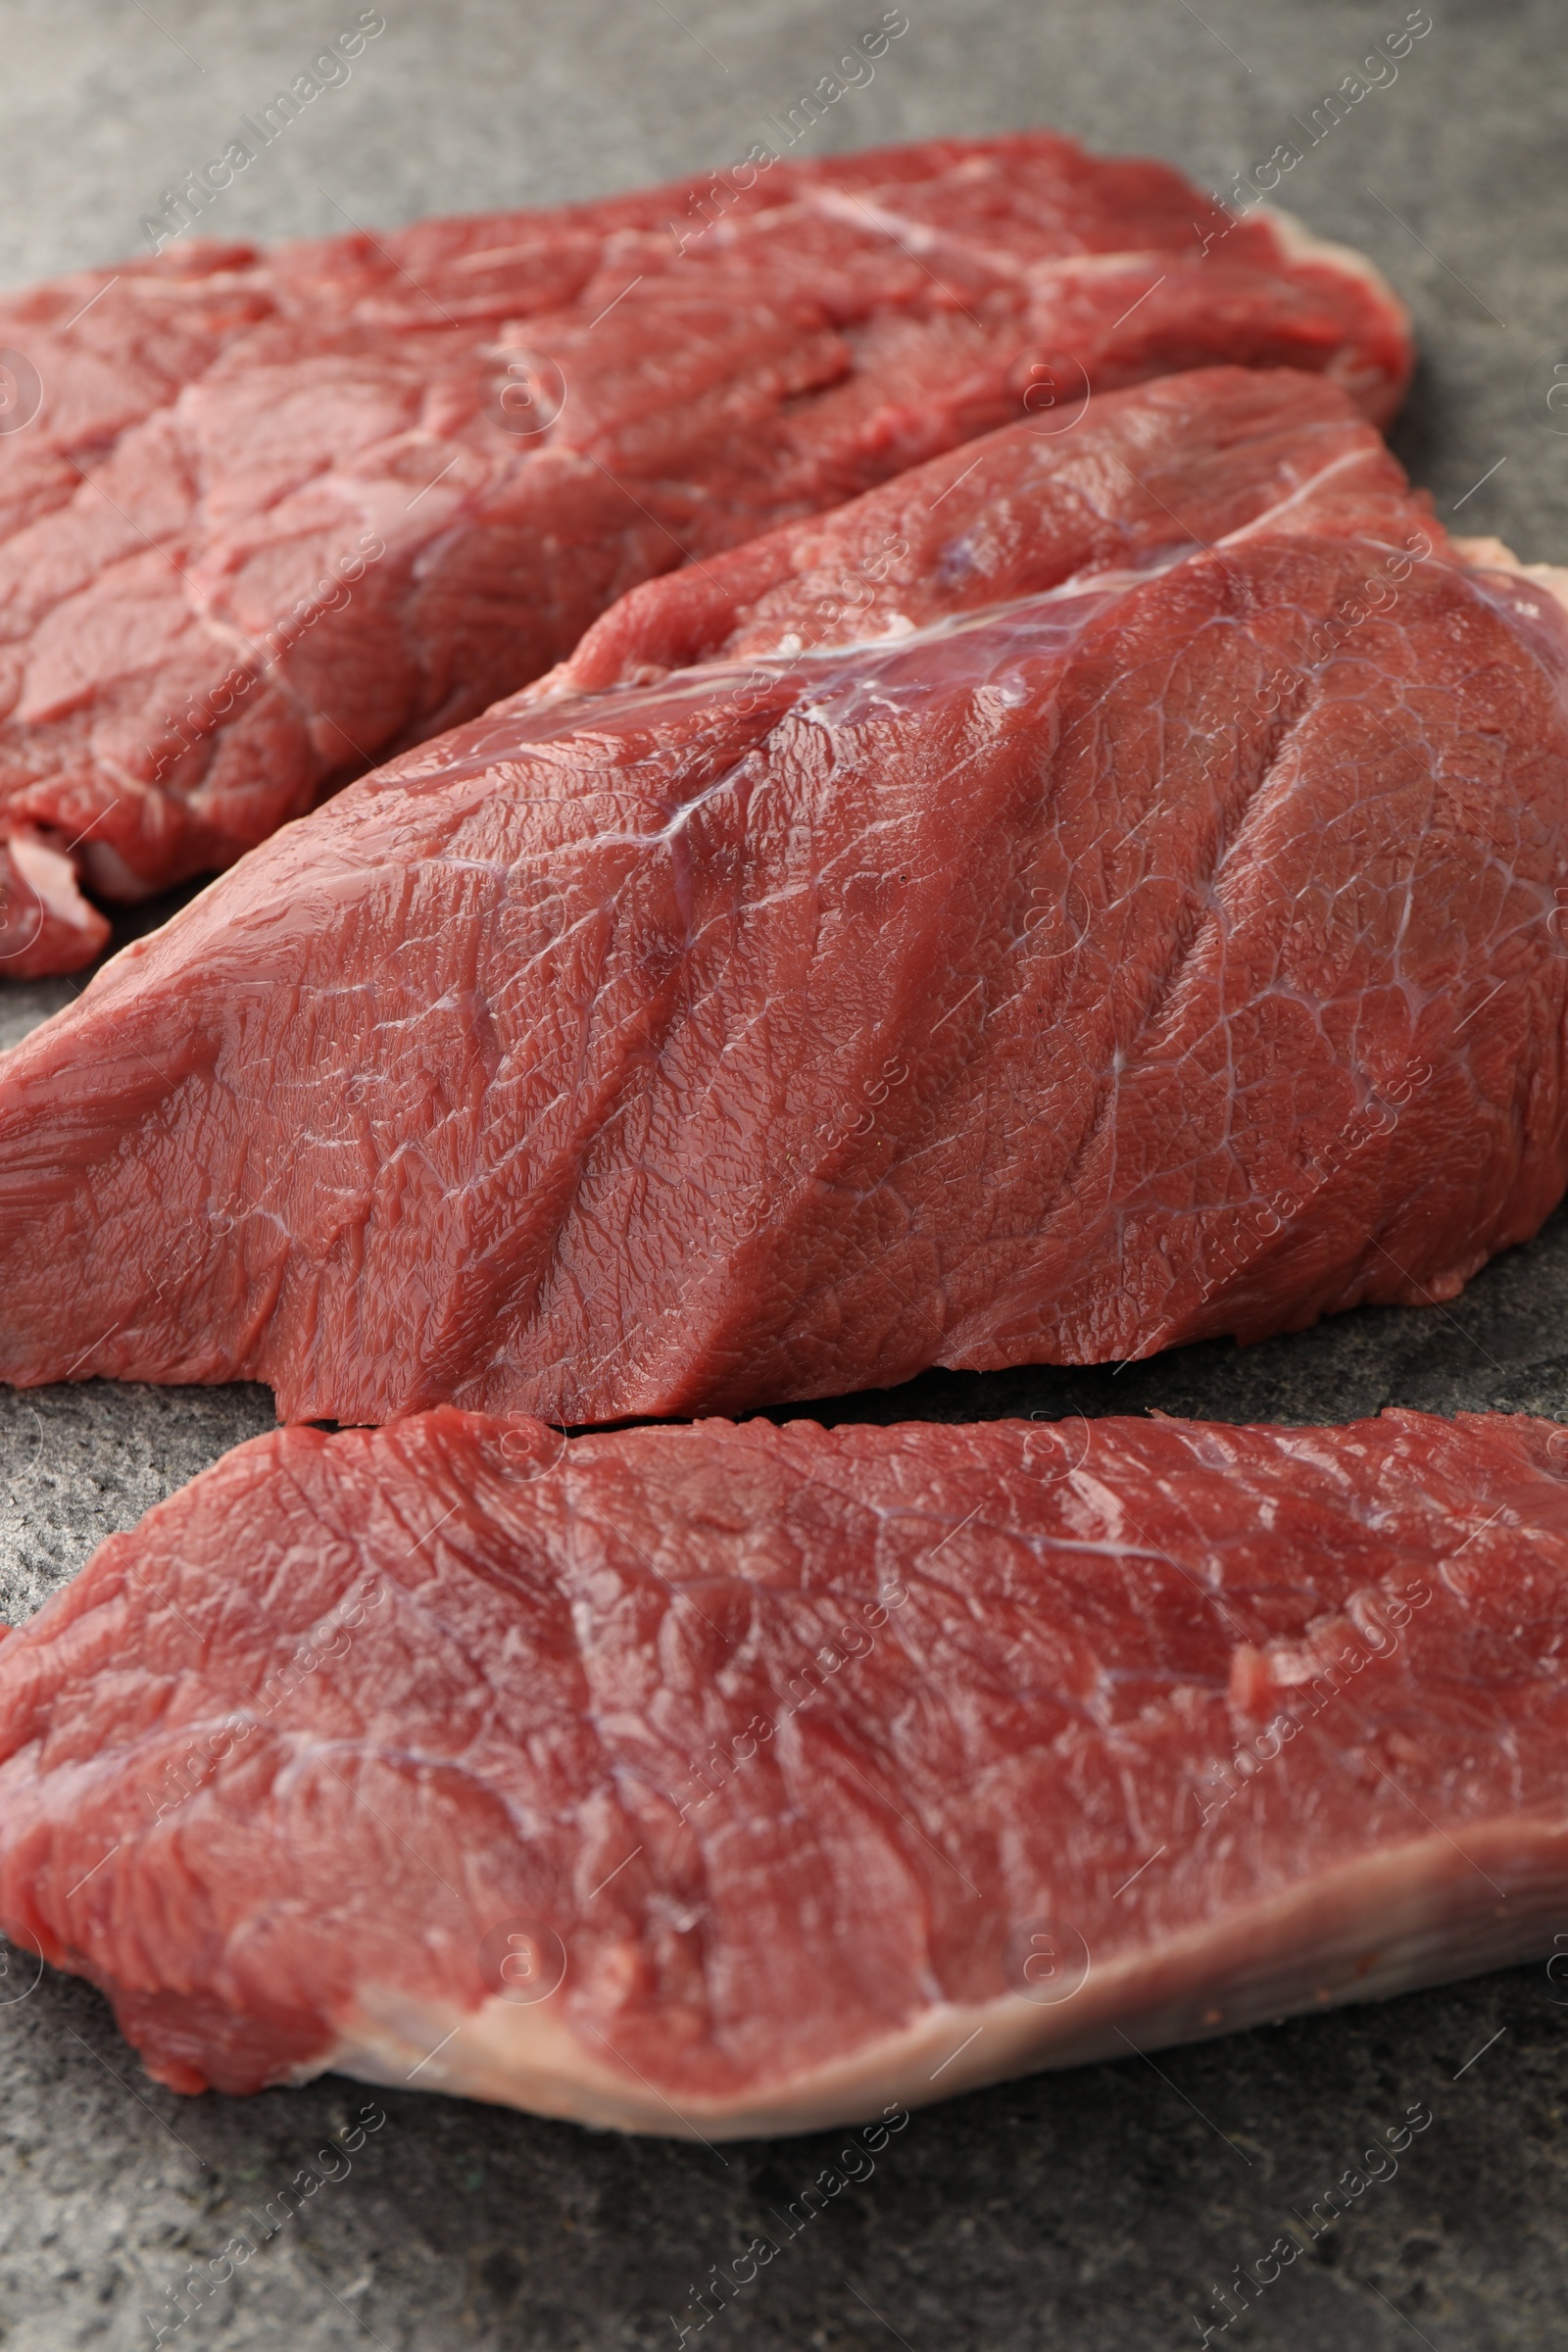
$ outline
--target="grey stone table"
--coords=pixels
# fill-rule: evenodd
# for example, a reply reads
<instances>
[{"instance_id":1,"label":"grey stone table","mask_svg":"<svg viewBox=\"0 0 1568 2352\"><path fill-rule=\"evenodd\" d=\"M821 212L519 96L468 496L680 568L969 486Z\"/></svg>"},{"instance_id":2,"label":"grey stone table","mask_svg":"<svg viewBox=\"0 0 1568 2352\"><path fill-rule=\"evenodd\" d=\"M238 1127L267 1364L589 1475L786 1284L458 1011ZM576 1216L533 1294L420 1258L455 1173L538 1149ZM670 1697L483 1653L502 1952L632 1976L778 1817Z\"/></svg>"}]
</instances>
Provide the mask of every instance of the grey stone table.
<instances>
[{"instance_id":1,"label":"grey stone table","mask_svg":"<svg viewBox=\"0 0 1568 2352\"><path fill-rule=\"evenodd\" d=\"M250 2101L179 2100L146 2083L94 1993L11 1960L0 1985L0 2345L7 2352L181 2346L541 2352L694 2343L760 2349L1136 2352L1194 2343L1222 2311L1211 2290L1264 2251L1410 2105L1432 2114L1398 2167L1277 2279L1233 2330L1245 2345L1479 2352L1568 2343L1568 2237L1560 2102L1568 2078L1568 2013L1540 1964L1455 1988L973 2095L923 2113L706 2328L692 2295L836 2156L838 2137L708 2149L607 2137L411 2092L384 2097L385 2123L330 2183L181 2326L173 2289L288 2181L364 2094L340 2080ZM1313 144L1313 111L1407 15L1396 0L906 0L909 28L808 135L813 149L1043 122L1172 159L1221 192L1288 141L1302 151L1282 194L1318 230L1367 247L1414 307L1425 359L1397 447L1447 521L1507 538L1524 557L1568 559L1568 442L1544 398L1568 350L1568 24L1559 0L1430 0L1433 29ZM586 194L735 159L831 71L848 37L880 16L803 0L384 0L385 29L213 211L214 233L271 236ZM7 0L0 16L0 280L116 258L168 188L361 12L348 1L241 10L230 0ZM837 1409L885 1417L1145 1408L1314 1421L1403 1403L1568 1412L1568 1219L1438 1311L1367 1311L1250 1352L1206 1346L1123 1373L940 1376ZM0 1613L15 1620L74 1571L96 1543L270 1417L261 1390L157 1392L101 1385L0 1397ZM63 984L12 990L0 1002L0 1038L13 1039L71 993Z\"/></svg>"}]
</instances>

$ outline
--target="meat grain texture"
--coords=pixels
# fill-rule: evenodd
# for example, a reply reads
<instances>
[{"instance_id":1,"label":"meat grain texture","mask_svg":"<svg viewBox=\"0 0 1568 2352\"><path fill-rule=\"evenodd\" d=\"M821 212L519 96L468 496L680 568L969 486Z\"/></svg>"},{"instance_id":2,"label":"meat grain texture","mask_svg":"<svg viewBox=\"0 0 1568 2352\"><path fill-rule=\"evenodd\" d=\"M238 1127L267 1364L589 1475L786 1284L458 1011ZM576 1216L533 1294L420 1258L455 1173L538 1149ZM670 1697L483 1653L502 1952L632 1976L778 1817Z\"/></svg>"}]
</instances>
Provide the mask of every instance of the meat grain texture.
<instances>
[{"instance_id":1,"label":"meat grain texture","mask_svg":"<svg viewBox=\"0 0 1568 2352\"><path fill-rule=\"evenodd\" d=\"M1083 385L1111 386L1215 359L1324 369L1381 420L1398 404L1411 357L1403 312L1364 262L1271 219L1234 220L1164 165L1097 159L1052 133L1020 133L772 167L727 194L702 179L552 211L479 216L259 251L197 240L0 301L9 428L0 435L0 974L76 969L102 951L108 925L85 896L127 902L231 860L346 776L479 711L564 656L596 614L633 583L855 494L1038 403L1065 415Z\"/></svg>"},{"instance_id":2,"label":"meat grain texture","mask_svg":"<svg viewBox=\"0 0 1568 2352\"><path fill-rule=\"evenodd\" d=\"M708 1423L585 1437L441 1409L377 1432L280 1431L247 1444L100 1549L76 1582L0 1645L0 1925L17 1945L100 1984L153 2075L179 2090L248 2091L332 2068L634 2130L713 2136L808 2130L1005 2077L1447 1979L1549 1947L1568 1890L1563 1655L1568 1640L1568 1491L1555 1425L1494 1414L1444 1422L1413 1412L1309 1431L1140 1420L882 1427Z\"/></svg>"},{"instance_id":3,"label":"meat grain texture","mask_svg":"<svg viewBox=\"0 0 1568 2352\"><path fill-rule=\"evenodd\" d=\"M0 1062L0 1375L20 1384L77 1377L271 1384L283 1418L374 1422L442 1402L576 1423L722 1410L900 1383L924 1367L1120 1359L1213 1334L1258 1338L1363 1300L1446 1300L1492 1252L1533 1233L1563 1192L1568 630L1549 576L1507 569L1505 551L1454 547L1344 394L1300 373L1218 369L1105 396L1065 435L1009 427L841 509L633 592L535 689L358 783L249 858Z\"/></svg>"}]
</instances>

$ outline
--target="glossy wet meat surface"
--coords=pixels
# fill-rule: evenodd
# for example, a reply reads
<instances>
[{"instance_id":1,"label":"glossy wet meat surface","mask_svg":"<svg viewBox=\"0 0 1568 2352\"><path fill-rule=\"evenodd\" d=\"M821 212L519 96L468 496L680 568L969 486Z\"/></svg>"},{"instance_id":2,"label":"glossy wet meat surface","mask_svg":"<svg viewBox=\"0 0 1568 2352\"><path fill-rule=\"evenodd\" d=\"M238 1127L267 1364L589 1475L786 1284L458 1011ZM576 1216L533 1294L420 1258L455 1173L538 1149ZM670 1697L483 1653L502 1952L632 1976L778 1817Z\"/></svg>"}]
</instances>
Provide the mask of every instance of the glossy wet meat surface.
<instances>
[{"instance_id":1,"label":"glossy wet meat surface","mask_svg":"<svg viewBox=\"0 0 1568 2352\"><path fill-rule=\"evenodd\" d=\"M1068 436L1013 427L775 539L642 591L590 636L577 662L612 683L574 693L571 670L368 778L248 858L0 1063L0 1372L24 1384L73 1377L270 1382L285 1418L375 1421L444 1400L577 1423L755 1405L895 1384L929 1366L1117 1360L1217 1333L1255 1339L1362 1300L1443 1301L1495 1250L1532 1234L1562 1192L1567 634L1556 599L1536 578L1465 562L1343 395L1298 374L1208 370L1105 397Z\"/></svg>"},{"instance_id":2,"label":"glossy wet meat surface","mask_svg":"<svg viewBox=\"0 0 1568 2352\"><path fill-rule=\"evenodd\" d=\"M374 1433L279 1432L245 1445L99 1551L77 1581L0 1646L0 1919L13 1940L102 1984L153 2073L178 2088L249 2089L330 2066L647 2130L754 2132L867 2115L1034 2067L1389 1990L1548 1947L1568 1870L1562 1663L1568 1629L1568 1501L1556 1426L1520 1417L1390 1414L1345 1427L1290 1430L1162 1420L872 1427L712 1423L584 1437L443 1410Z\"/></svg>"},{"instance_id":3,"label":"glossy wet meat surface","mask_svg":"<svg viewBox=\"0 0 1568 2352\"><path fill-rule=\"evenodd\" d=\"M722 197L692 181L545 213L493 214L261 251L195 241L0 300L8 413L22 423L0 436L0 836L21 846L0 858L0 976L77 969L101 951L108 930L89 899L131 900L232 859L347 775L474 713L564 656L596 614L634 582L847 497L1039 403L1061 417L1084 390L1218 359L1327 369L1379 419L1393 414L1410 368L1406 322L1391 293L1349 260L1289 247L1263 218L1236 223L1167 166L1099 159L1047 132L777 165ZM90 896L40 868L46 851L71 859Z\"/></svg>"}]
</instances>

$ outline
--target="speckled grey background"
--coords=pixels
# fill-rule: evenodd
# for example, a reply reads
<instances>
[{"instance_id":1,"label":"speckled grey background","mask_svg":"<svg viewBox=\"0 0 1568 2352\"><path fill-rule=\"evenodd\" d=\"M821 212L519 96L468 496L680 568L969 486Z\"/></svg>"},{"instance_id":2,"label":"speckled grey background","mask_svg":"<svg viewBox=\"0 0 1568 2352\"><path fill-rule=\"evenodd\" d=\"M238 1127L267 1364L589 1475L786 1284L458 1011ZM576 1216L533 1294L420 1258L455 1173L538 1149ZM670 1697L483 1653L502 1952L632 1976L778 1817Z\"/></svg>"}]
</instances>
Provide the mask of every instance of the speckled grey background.
<instances>
[{"instance_id":1,"label":"speckled grey background","mask_svg":"<svg viewBox=\"0 0 1568 2352\"><path fill-rule=\"evenodd\" d=\"M171 2290L294 2175L364 2094L340 2081L244 2102L177 2099L145 2083L94 1994L11 1960L0 1984L0 2344L9 2352L181 2346L543 2352L688 2344L800 2351L1151 2352L1200 2341L1215 2286L1265 2249L1411 2103L1426 2103L1432 2127L1228 2334L1261 2348L1474 2352L1568 2344L1568 2232L1561 2106L1568 2076L1568 2012L1540 1965L1452 1989L975 2095L924 2114L706 2328L690 2296L834 2156L837 2139L700 2148L612 2139L415 2093L385 2096L386 2119L352 2166L181 2327ZM844 40L882 12L792 0L385 0L386 30L212 214L215 234L278 235L398 221L421 212L553 200L733 160L835 64ZM1281 193L1316 229L1367 247L1414 307L1425 360L1397 448L1456 527L1505 536L1524 557L1568 560L1568 439L1544 400L1568 344L1568 14L1560 0L1431 0L1434 30L1292 173ZM906 0L910 29L812 135L815 148L1044 122L1173 159L1217 189L1265 157L1407 12L1399 0ZM138 218L359 9L227 0L0 0L0 279L110 260L136 243ZM1123 1373L936 1377L846 1409L956 1418L1074 1406L1326 1420L1398 1401L1446 1410L1494 1404L1568 1415L1568 1219L1439 1311L1370 1311L1249 1352L1205 1347ZM0 1397L0 1614L21 1615L79 1565L94 1544L270 1417L263 1391L160 1392L93 1386ZM0 1043L66 1000L63 982L0 996Z\"/></svg>"}]
</instances>

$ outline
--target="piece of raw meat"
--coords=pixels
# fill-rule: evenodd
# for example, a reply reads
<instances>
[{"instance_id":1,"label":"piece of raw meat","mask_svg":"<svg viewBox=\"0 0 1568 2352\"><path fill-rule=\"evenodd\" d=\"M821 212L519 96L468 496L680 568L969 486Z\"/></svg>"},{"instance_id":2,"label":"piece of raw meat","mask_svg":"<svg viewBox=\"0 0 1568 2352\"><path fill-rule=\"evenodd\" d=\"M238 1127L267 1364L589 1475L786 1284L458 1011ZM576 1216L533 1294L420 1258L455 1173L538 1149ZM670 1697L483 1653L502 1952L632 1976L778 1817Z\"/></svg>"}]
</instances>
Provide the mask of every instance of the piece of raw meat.
<instances>
[{"instance_id":1,"label":"piece of raw meat","mask_svg":"<svg viewBox=\"0 0 1568 2352\"><path fill-rule=\"evenodd\" d=\"M1164 1420L878 1427L710 1423L583 1437L443 1409L371 1433L277 1432L243 1446L98 1552L77 1581L0 1646L0 1924L17 1944L101 1984L153 2075L177 2089L246 2091L333 2069L636 2130L715 2136L811 2129L1034 2069L1209 2034L1297 2009L1391 1993L1548 1949L1568 1904L1568 1498L1561 1430L1538 1420L1396 1412L1339 1429L1238 1428Z\"/></svg>"},{"instance_id":2,"label":"piece of raw meat","mask_svg":"<svg viewBox=\"0 0 1568 2352\"><path fill-rule=\"evenodd\" d=\"M1546 582L1462 563L1378 438L1332 386L1300 374L1213 370L1104 397L1066 437L1008 427L840 511L642 590L585 641L577 668L658 682L575 695L554 680L366 779L255 853L0 1061L0 1377L270 1382L283 1418L375 1421L444 1401L584 1423L747 1406L899 1383L927 1366L1115 1359L1213 1334L1261 1337L1364 1299L1450 1298L1488 1254L1534 1232L1564 1190L1568 627Z\"/></svg>"},{"instance_id":3,"label":"piece of raw meat","mask_svg":"<svg viewBox=\"0 0 1568 2352\"><path fill-rule=\"evenodd\" d=\"M71 855L97 896L127 901L230 860L347 775L480 710L564 656L593 617L634 582L847 497L1031 407L1060 422L1087 392L1215 360L1325 369L1381 421L1398 405L1411 360L1403 310L1361 257L1313 241L1284 217L1232 218L1167 166L1092 158L1069 139L1031 131L752 170L745 189L708 178L546 212L492 215L277 248L180 242L109 271L82 272L0 303L0 834ZM0 851L0 974L74 969L102 949L108 927L80 895L64 913L27 856Z\"/></svg>"}]
</instances>

